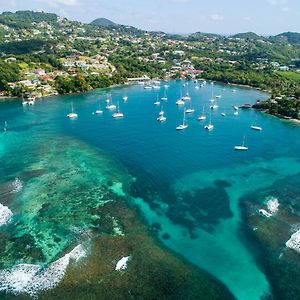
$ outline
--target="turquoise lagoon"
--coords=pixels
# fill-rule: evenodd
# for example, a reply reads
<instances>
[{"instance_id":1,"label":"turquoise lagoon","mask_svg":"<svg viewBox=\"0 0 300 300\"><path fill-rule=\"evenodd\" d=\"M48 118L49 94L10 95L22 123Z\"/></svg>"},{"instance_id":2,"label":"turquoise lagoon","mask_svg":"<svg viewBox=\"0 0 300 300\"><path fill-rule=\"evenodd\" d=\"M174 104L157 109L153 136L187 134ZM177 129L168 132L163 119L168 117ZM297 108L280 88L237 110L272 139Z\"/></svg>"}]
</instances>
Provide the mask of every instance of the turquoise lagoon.
<instances>
[{"instance_id":1,"label":"turquoise lagoon","mask_svg":"<svg viewBox=\"0 0 300 300\"><path fill-rule=\"evenodd\" d=\"M87 246L89 231L99 217L95 212L96 208L110 201L111 197L127 195L131 205L138 206L145 220L165 245L196 265L206 270L224 283L237 299L254 300L271 293L272 289L262 268L247 244L247 236L243 229L239 199L248 194L268 187L277 181L300 173L300 152L299 125L280 120L253 110L239 110L239 116L234 116L234 106L266 99L268 95L254 89L238 88L227 85L214 84L214 93L223 97L217 100L219 108L214 111L209 110L212 87L209 83L197 91L193 82L189 82L188 89L192 99L186 106L195 108L195 113L185 116L189 127L181 132L174 130L182 121L184 108L175 105L181 90L185 93L187 89L181 81L170 81L167 90L168 101L162 103L167 121L163 123L156 122L160 108L154 105L158 94L160 98L164 95L163 83L160 90L144 90L142 86L135 85L81 94L55 97L38 101L34 106L22 107L19 101L7 101L0 104L0 124L8 123L8 131L0 133L0 203L10 209L13 215L9 223L0 227L1 241L6 241L1 247L0 267L6 270L20 263L36 264L45 267L58 258L81 236L79 242ZM110 93L115 104L119 103L125 118L113 119L110 112L105 109L106 93ZM65 117L73 103L78 116L74 121ZM249 150L245 152L234 151L232 147L242 143L243 137ZM210 118L215 127L213 131L208 132L203 128ZM202 123L196 119L202 112L203 106L208 119ZM251 130L250 125L255 123L264 129L260 132ZM100 106L104 112L100 115L92 114ZM129 98L125 104L122 98L125 93ZM121 234L117 226L113 234ZM221 112L226 112L226 117L221 116Z\"/></svg>"}]
</instances>

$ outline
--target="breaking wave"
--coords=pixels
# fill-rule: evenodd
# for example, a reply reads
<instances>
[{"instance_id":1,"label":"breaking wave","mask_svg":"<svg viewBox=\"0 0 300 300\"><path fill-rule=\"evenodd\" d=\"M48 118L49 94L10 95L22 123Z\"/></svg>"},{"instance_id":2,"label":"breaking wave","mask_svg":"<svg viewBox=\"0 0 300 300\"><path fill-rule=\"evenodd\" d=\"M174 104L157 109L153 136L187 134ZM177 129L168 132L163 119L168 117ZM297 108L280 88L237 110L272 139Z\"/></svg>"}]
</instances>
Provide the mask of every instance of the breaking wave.
<instances>
[{"instance_id":1,"label":"breaking wave","mask_svg":"<svg viewBox=\"0 0 300 300\"><path fill-rule=\"evenodd\" d=\"M52 263L45 269L38 265L28 264L21 264L17 265L10 269L0 270L0 291L4 291L16 295L24 293L29 295L32 297L37 298L38 293L42 291L49 290L55 288L63 278L65 274L67 268L71 260L74 260L76 262L81 258L86 256L86 251L81 244L76 246L73 250L61 258L57 260Z\"/></svg>"},{"instance_id":2,"label":"breaking wave","mask_svg":"<svg viewBox=\"0 0 300 300\"><path fill-rule=\"evenodd\" d=\"M0 227L4 225L9 223L13 215L12 211L6 206L5 206L0 203Z\"/></svg>"}]
</instances>

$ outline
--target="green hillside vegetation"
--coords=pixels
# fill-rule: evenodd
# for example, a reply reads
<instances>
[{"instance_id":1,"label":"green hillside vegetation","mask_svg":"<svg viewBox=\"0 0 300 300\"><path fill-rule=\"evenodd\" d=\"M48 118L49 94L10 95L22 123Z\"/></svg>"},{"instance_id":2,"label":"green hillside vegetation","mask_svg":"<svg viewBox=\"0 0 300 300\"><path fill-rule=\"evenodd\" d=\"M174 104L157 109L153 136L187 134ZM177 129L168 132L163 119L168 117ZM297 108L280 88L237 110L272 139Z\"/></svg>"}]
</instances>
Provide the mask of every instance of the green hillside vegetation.
<instances>
[{"instance_id":1,"label":"green hillside vegetation","mask_svg":"<svg viewBox=\"0 0 300 300\"><path fill-rule=\"evenodd\" d=\"M261 36L260 36L253 32L247 32L245 33L239 33L231 36L231 38L249 39L255 40L260 39L265 39Z\"/></svg>"},{"instance_id":2,"label":"green hillside vegetation","mask_svg":"<svg viewBox=\"0 0 300 300\"><path fill-rule=\"evenodd\" d=\"M274 40L280 42L287 42L293 44L300 44L300 33L294 32L286 32L282 33L273 37L271 37L271 40Z\"/></svg>"},{"instance_id":3,"label":"green hillside vegetation","mask_svg":"<svg viewBox=\"0 0 300 300\"><path fill-rule=\"evenodd\" d=\"M94 20L89 24L96 26L108 27L112 27L117 26L119 25L115 23L110 20L109 20L105 18L99 18Z\"/></svg>"},{"instance_id":4,"label":"green hillside vegetation","mask_svg":"<svg viewBox=\"0 0 300 300\"><path fill-rule=\"evenodd\" d=\"M1 24L14 28L20 29L24 29L33 28L32 22L37 22L35 23L44 22L49 22L51 23L56 22L57 18L57 14L39 12L27 11L18 11L15 13L7 12L3 12L0 16L0 24Z\"/></svg>"}]
</instances>

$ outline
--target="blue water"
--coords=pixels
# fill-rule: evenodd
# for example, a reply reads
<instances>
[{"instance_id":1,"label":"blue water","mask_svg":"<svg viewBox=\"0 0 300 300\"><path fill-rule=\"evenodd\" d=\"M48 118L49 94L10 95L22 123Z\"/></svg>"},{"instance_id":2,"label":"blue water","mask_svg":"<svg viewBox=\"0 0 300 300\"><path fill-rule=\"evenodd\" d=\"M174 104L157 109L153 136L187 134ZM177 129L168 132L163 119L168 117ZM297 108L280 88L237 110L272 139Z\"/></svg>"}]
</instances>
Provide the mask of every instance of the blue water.
<instances>
[{"instance_id":1,"label":"blue water","mask_svg":"<svg viewBox=\"0 0 300 300\"><path fill-rule=\"evenodd\" d=\"M212 87L209 83L197 91L193 82L189 82L188 89L192 100L186 105L197 110L186 118L189 127L180 133L174 129L182 122L184 108L175 106L175 101L180 97L180 90L187 92L181 81L171 81L167 90L168 102L162 102L167 120L164 124L156 121L160 108L153 105L157 96L162 97L164 93L163 83L160 90L145 90L139 85L95 91L83 94L55 97L36 102L34 106L24 107L17 101L0 102L0 125L7 121L8 131L0 136L1 177L3 182L16 178L21 170L47 168L51 169L51 164L70 170L70 160L76 164L77 155L82 169L86 160L91 159L95 153L84 154L75 151L76 147L82 151L89 145L107 154L104 170L97 170L97 163L89 174L91 181L97 176L118 177L117 181L124 180L127 171L136 180L129 191L131 202L138 206L150 226L155 223L160 224L159 236L166 245L200 267L205 269L225 283L234 295L239 299L247 300L258 299L270 291L269 283L244 243L240 226L241 219L238 201L246 193L269 186L275 181L300 172L299 134L300 126L251 110L239 110L239 116L234 116L232 106L266 99L268 95L254 89L238 88L226 85L214 84L214 94L223 96L217 100L220 109L213 111L209 110ZM124 114L124 118L115 120L105 108L106 93L110 93L115 104L120 103L120 109ZM34 195L35 182L31 182L30 188L26 195L19 196L18 202L12 202L12 207L17 211L27 194ZM55 250L40 246L49 260L56 256L65 245ZM70 111L72 102L79 117L75 120L70 120L64 116ZM242 143L243 137L249 150L245 152L235 152L233 147ZM210 112L214 130L208 133L204 128L209 119ZM207 121L200 122L196 119L202 112L204 105ZM262 132L252 131L249 126L254 123L263 128ZM104 111L103 115L92 114L100 105ZM64 148L71 144L73 152L66 159L69 150ZM76 226L90 222L84 218ZM128 94L128 100L125 104L121 97ZM25 209L23 213L30 220L30 213ZM221 116L221 112L226 112L226 117ZM56 145L57 141L61 141L62 145ZM121 166L126 167L126 173Z\"/></svg>"}]
</instances>

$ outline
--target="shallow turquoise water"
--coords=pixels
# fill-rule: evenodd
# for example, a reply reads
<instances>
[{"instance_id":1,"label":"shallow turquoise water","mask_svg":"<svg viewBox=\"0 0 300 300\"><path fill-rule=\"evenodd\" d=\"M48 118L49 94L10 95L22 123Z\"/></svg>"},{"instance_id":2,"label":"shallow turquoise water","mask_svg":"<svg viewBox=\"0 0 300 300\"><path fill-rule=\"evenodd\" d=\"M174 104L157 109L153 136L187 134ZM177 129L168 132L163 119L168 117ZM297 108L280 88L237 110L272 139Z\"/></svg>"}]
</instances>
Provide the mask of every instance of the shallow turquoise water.
<instances>
[{"instance_id":1,"label":"shallow turquoise water","mask_svg":"<svg viewBox=\"0 0 300 300\"><path fill-rule=\"evenodd\" d=\"M37 101L34 106L23 108L16 100L0 103L0 124L8 123L8 132L0 134L0 156L1 162L0 175L0 203L8 206L14 214L13 224L0 229L14 237L23 237L26 233L31 232L31 246L39 249L34 254L27 252L20 255L11 249L18 244L6 245L6 255L1 258L2 267L8 267L21 262L45 264L54 260L75 239L77 231L92 228L97 215L93 215L93 209L112 197L111 192L122 194L120 182L132 197L132 202L139 206L149 224L158 223L160 227L159 236L166 245L181 254L195 264L205 269L224 282L237 298L247 300L258 299L270 290L268 281L244 243L240 225L241 220L238 201L244 194L272 185L274 181L300 172L299 126L250 110L240 110L238 116L234 116L232 106L264 99L268 96L256 90L240 88L234 93L231 86L214 85L215 95L222 94L217 111L212 112L212 123L216 126L212 132L206 132L203 127L207 122L199 122L196 117L201 114L203 105L208 117L212 85L208 85L197 91L191 81L188 89L192 98L191 106L197 109L195 113L187 116L189 128L180 133L174 128L182 122L183 110L175 105L182 83L173 81L167 91L168 101L163 105L167 121L161 125L156 120L160 108L153 106L158 92L161 98L164 91L148 91L139 86L132 86L83 94L58 97ZM126 116L116 121L105 108L105 96L109 92L116 104L119 100L121 110ZM9 188L16 177L21 179L23 186L20 192L12 193ZM235 152L232 147L242 142L244 135L249 151L243 153ZM70 120L65 117L70 110L72 101L79 116L77 120ZM251 131L250 126L253 122L262 127L262 132ZM63 223L54 226L50 215L56 215ZM104 111L103 115L93 115L100 104ZM130 175L136 179L129 192ZM129 97L127 103L123 103L122 96L126 93ZM226 117L221 117L220 112L226 112ZM59 203L63 203L65 207L63 212Z\"/></svg>"}]
</instances>

